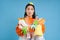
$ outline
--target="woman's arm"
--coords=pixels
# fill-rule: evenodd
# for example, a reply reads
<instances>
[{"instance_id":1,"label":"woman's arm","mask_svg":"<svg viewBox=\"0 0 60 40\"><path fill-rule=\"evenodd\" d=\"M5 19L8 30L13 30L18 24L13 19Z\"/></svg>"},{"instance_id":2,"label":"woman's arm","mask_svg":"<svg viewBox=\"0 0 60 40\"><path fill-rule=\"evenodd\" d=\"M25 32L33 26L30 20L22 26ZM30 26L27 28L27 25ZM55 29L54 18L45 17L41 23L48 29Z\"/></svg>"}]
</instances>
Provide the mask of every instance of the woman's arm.
<instances>
[{"instance_id":1,"label":"woman's arm","mask_svg":"<svg viewBox=\"0 0 60 40\"><path fill-rule=\"evenodd\" d=\"M19 23L16 28L16 32L18 36L23 36L23 33L21 28L19 28Z\"/></svg>"},{"instance_id":2,"label":"woman's arm","mask_svg":"<svg viewBox=\"0 0 60 40\"><path fill-rule=\"evenodd\" d=\"M17 35L22 37L23 36L22 27L21 23L21 19L19 19L18 24L16 27L16 31Z\"/></svg>"},{"instance_id":3,"label":"woman's arm","mask_svg":"<svg viewBox=\"0 0 60 40\"><path fill-rule=\"evenodd\" d=\"M42 31L44 34L45 30L45 26L44 22L45 24L45 20L46 19L43 18L39 19L39 23L42 27Z\"/></svg>"}]
</instances>

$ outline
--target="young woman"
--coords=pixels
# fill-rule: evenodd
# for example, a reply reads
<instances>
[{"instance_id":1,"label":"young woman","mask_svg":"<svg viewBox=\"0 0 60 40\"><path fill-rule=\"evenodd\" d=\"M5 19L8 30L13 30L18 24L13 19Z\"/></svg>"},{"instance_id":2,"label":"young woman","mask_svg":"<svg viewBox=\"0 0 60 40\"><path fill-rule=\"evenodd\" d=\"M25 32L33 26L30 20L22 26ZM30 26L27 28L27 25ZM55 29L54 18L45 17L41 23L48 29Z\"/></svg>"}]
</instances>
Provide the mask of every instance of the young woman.
<instances>
[{"instance_id":1,"label":"young woman","mask_svg":"<svg viewBox=\"0 0 60 40\"><path fill-rule=\"evenodd\" d=\"M34 20L38 20L38 18L36 17L36 14L35 14L35 7L32 2L31 2L26 5L26 7L25 7L25 14L24 14L24 18L20 18L18 19L19 21L17 27L16 27L16 32L18 34L18 36L22 38L22 40L44 40L43 36L34 35L34 31L36 30L34 28L31 28L32 23L33 24ZM43 27L43 29L46 29ZM20 40L20 38L19 39ZM25 29L24 28L25 28ZM24 29L24 30L23 29ZM44 31L44 30L43 30Z\"/></svg>"}]
</instances>

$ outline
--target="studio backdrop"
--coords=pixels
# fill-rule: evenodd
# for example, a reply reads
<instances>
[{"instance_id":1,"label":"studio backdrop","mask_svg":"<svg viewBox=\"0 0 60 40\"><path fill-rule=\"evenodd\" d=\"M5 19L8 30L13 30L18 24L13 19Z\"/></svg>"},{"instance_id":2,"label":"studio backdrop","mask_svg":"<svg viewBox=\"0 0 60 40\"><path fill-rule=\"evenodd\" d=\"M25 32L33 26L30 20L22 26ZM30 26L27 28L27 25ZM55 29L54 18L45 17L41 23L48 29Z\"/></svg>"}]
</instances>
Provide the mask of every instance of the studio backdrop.
<instances>
[{"instance_id":1,"label":"studio backdrop","mask_svg":"<svg viewBox=\"0 0 60 40\"><path fill-rule=\"evenodd\" d=\"M59 10L60 12L59 6L60 8L60 0L0 0L0 40L18 40L18 35L16 33L16 26L18 23L18 18L20 18L24 17L25 7L28 2L33 2L35 6L35 10L37 15L38 15L39 18L45 18L46 22L45 20L45 26L46 30L45 31L44 36L46 40L60 40L59 36L60 38L60 30L59 32L60 28L60 24L59 26L60 22L60 14Z\"/></svg>"}]
</instances>

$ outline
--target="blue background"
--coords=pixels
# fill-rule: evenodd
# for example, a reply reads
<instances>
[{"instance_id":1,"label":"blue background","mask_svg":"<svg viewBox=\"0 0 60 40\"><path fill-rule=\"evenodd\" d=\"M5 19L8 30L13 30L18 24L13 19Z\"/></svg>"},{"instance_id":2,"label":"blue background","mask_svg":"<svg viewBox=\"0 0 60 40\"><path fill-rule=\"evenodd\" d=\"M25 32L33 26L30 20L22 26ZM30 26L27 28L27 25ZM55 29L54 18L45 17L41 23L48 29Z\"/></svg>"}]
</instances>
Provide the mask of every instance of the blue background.
<instances>
[{"instance_id":1,"label":"blue background","mask_svg":"<svg viewBox=\"0 0 60 40\"><path fill-rule=\"evenodd\" d=\"M25 8L26 4L29 2L33 2L35 6L35 9L36 13L39 17L40 19L42 17L46 19L45 26L46 24L46 30L44 36L46 40L60 40L60 11L59 13L60 9L59 6L60 8L60 0L0 0L0 40L18 40L18 37L15 31L16 26L18 22L18 18L20 17L20 18L24 16Z\"/></svg>"}]
</instances>

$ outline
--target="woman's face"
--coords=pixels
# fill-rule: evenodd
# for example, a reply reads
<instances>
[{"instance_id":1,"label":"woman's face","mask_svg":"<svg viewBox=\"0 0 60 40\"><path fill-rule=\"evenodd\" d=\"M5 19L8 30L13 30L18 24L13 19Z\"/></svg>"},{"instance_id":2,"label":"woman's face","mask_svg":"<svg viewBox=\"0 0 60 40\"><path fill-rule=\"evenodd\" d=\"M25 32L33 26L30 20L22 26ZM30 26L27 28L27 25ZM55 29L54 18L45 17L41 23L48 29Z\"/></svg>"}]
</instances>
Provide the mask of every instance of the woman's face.
<instances>
[{"instance_id":1,"label":"woman's face","mask_svg":"<svg viewBox=\"0 0 60 40\"><path fill-rule=\"evenodd\" d=\"M26 9L27 16L32 17L33 13L34 13L34 9L33 6L28 6Z\"/></svg>"}]
</instances>

